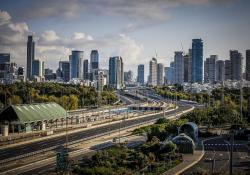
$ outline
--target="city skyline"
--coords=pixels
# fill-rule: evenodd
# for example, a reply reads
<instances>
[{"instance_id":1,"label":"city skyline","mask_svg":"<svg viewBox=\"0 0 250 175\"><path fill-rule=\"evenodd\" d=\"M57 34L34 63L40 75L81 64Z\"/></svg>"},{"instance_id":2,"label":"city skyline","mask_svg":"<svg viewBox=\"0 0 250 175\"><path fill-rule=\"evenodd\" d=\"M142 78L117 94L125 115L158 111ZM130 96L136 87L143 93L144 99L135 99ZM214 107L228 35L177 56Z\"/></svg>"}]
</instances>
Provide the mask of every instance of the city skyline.
<instances>
[{"instance_id":1,"label":"city skyline","mask_svg":"<svg viewBox=\"0 0 250 175\"><path fill-rule=\"evenodd\" d=\"M138 64L145 64L145 75L148 75L148 61L157 53L158 57L158 61L166 66L173 60L174 55L174 51L187 51L191 46L191 40L194 38L201 38L204 42L204 52L203 61L210 55L217 54L221 60L229 59L229 50L235 49L242 53L249 48L250 42L248 32L250 27L248 10L249 2L243 0L235 1L233 0L229 1L225 0L217 2L207 0L203 1L190 0L185 2L181 1L165 1L149 2L117 1L115 2L106 0L101 3L94 1L73 1L69 3L43 2L25 1L12 3L14 2L2 1L1 6L0 18L1 22L0 51L10 53L14 62L21 66L26 66L26 50L27 34L34 34L36 45L36 58L45 61L45 67L50 68L57 69L59 60L68 60L71 50L79 50L84 51L84 59L90 59L90 53L94 48L100 52L100 67L108 68L108 61L109 57L119 55L123 57L124 61L124 70L132 69L135 73ZM27 4L31 7L29 12L23 13L28 8ZM52 8L47 8L50 4ZM245 61L244 53L243 57Z\"/></svg>"}]
</instances>

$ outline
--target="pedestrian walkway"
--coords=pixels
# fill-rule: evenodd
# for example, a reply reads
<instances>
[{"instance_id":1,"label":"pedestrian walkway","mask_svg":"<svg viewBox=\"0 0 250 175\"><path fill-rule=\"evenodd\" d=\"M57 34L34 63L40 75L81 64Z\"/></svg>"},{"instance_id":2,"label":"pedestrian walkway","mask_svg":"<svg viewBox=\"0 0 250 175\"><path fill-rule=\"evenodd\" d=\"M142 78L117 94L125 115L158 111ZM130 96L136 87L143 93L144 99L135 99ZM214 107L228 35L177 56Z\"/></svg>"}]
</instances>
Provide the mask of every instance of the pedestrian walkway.
<instances>
[{"instance_id":1,"label":"pedestrian walkway","mask_svg":"<svg viewBox=\"0 0 250 175\"><path fill-rule=\"evenodd\" d=\"M184 154L183 157L183 162L167 171L161 175L177 175L182 173L194 165L198 162L200 161L204 154L204 151L202 150L196 150L195 149L194 154Z\"/></svg>"}]
</instances>

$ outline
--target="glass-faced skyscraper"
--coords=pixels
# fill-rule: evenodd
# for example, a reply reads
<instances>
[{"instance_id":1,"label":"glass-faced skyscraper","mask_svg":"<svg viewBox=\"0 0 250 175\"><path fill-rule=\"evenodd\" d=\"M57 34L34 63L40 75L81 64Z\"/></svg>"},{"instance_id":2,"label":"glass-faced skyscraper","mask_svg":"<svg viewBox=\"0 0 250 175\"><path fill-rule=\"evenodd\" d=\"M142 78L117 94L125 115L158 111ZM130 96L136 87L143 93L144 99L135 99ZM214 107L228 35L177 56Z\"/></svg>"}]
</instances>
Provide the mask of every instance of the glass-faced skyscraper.
<instances>
[{"instance_id":1,"label":"glass-faced skyscraper","mask_svg":"<svg viewBox=\"0 0 250 175\"><path fill-rule=\"evenodd\" d=\"M121 89L123 87L124 81L123 64L122 58L119 56L115 56L117 57L110 57L109 62L109 86L110 86L116 89Z\"/></svg>"},{"instance_id":2,"label":"glass-faced skyscraper","mask_svg":"<svg viewBox=\"0 0 250 175\"><path fill-rule=\"evenodd\" d=\"M242 63L243 57L242 59L242 54L237 51L239 50L230 50L230 54L231 68L231 80L235 80L236 81L241 80L242 76Z\"/></svg>"},{"instance_id":3,"label":"glass-faced skyscraper","mask_svg":"<svg viewBox=\"0 0 250 175\"><path fill-rule=\"evenodd\" d=\"M137 79L139 84L142 85L144 84L144 66L145 65L141 64L139 65L138 66L138 75Z\"/></svg>"},{"instance_id":4,"label":"glass-faced skyscraper","mask_svg":"<svg viewBox=\"0 0 250 175\"><path fill-rule=\"evenodd\" d=\"M70 79L70 65L69 61L60 61L59 64L59 69L60 69L62 74L62 78L64 82L68 82Z\"/></svg>"},{"instance_id":5,"label":"glass-faced skyscraper","mask_svg":"<svg viewBox=\"0 0 250 175\"><path fill-rule=\"evenodd\" d=\"M192 42L192 82L202 83L203 71L203 43L202 39L193 39Z\"/></svg>"},{"instance_id":6,"label":"glass-faced skyscraper","mask_svg":"<svg viewBox=\"0 0 250 175\"><path fill-rule=\"evenodd\" d=\"M184 80L184 67L183 52L179 51L177 51L175 52L174 63L174 83L177 84L182 84Z\"/></svg>"},{"instance_id":7,"label":"glass-faced skyscraper","mask_svg":"<svg viewBox=\"0 0 250 175\"><path fill-rule=\"evenodd\" d=\"M29 35L31 36L28 36L27 49L27 73L26 78L30 80L32 76L32 64L35 58L35 42L33 40L33 36Z\"/></svg>"},{"instance_id":8,"label":"glass-faced skyscraper","mask_svg":"<svg viewBox=\"0 0 250 175\"><path fill-rule=\"evenodd\" d=\"M250 81L250 50L246 50L246 71L245 69L246 73L246 80L249 81Z\"/></svg>"},{"instance_id":9,"label":"glass-faced skyscraper","mask_svg":"<svg viewBox=\"0 0 250 175\"><path fill-rule=\"evenodd\" d=\"M70 79L77 78L82 78L83 73L82 72L83 63L82 65L83 56L84 52L82 51L72 51L72 55L70 57Z\"/></svg>"},{"instance_id":10,"label":"glass-faced skyscraper","mask_svg":"<svg viewBox=\"0 0 250 175\"><path fill-rule=\"evenodd\" d=\"M152 58L152 60L150 60L149 65L149 70L148 85L151 86L156 86L157 84L157 60L156 58Z\"/></svg>"},{"instance_id":11,"label":"glass-faced skyscraper","mask_svg":"<svg viewBox=\"0 0 250 175\"><path fill-rule=\"evenodd\" d=\"M90 56L90 78L91 80L95 79L95 75L97 74L96 72L99 68L99 54L97 50L92 50Z\"/></svg>"}]
</instances>

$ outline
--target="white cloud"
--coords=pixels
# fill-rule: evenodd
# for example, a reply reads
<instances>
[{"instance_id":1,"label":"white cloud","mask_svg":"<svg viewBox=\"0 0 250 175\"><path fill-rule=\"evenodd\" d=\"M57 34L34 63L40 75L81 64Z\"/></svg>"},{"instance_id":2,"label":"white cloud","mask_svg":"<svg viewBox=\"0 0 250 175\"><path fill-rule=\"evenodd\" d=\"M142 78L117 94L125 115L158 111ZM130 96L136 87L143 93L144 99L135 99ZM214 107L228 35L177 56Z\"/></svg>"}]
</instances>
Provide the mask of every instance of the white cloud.
<instances>
[{"instance_id":1,"label":"white cloud","mask_svg":"<svg viewBox=\"0 0 250 175\"><path fill-rule=\"evenodd\" d=\"M10 19L11 21L11 16L5 11L0 10L0 26L3 25L7 23L9 23Z\"/></svg>"},{"instance_id":2,"label":"white cloud","mask_svg":"<svg viewBox=\"0 0 250 175\"><path fill-rule=\"evenodd\" d=\"M58 40L59 38L56 33L56 32L52 30L47 30L49 31L45 31L41 36L41 40L45 42L52 42Z\"/></svg>"},{"instance_id":3,"label":"white cloud","mask_svg":"<svg viewBox=\"0 0 250 175\"><path fill-rule=\"evenodd\" d=\"M156 24L160 24L164 22L170 18L169 12L171 8L172 8L184 5L202 5L226 3L230 2L235 0L100 0L72 0L68 1L68 0L53 1L49 0L35 1L30 0L29 6L20 7L20 9L14 12L15 16L16 16L20 19L37 19L49 17L58 19L59 18L64 20L67 19L71 20L77 18L84 16L82 14L92 15L97 16L95 15L118 16L123 17L127 19L134 25L127 28L126 25L123 30L128 32L136 29L139 27L152 26L152 23Z\"/></svg>"},{"instance_id":4,"label":"white cloud","mask_svg":"<svg viewBox=\"0 0 250 175\"><path fill-rule=\"evenodd\" d=\"M123 57L125 64L125 69L135 69L140 62L139 58L141 52L143 48L141 44L139 44L133 39L124 34L113 36L106 36L95 38L88 34L83 32L76 32L70 37L62 37L57 34L56 31L51 30L47 30L40 35L35 35L35 40L36 44L35 49L35 53L36 59L40 59L45 61L45 65L50 68L57 69L59 59L66 60L70 54L71 50L76 49L85 51L85 59L89 59L89 54L92 49L98 49L100 53L100 61L103 67L107 68L108 67L107 63L110 56L118 55ZM26 48L27 36L32 33L29 29L27 23L15 23L10 20L7 22L6 18L0 18L0 23L2 23L0 30L0 52L7 52L11 53L12 61L16 63L21 66L26 66ZM9 16L8 12L3 12L4 16ZM11 17L7 18L11 20Z\"/></svg>"}]
</instances>

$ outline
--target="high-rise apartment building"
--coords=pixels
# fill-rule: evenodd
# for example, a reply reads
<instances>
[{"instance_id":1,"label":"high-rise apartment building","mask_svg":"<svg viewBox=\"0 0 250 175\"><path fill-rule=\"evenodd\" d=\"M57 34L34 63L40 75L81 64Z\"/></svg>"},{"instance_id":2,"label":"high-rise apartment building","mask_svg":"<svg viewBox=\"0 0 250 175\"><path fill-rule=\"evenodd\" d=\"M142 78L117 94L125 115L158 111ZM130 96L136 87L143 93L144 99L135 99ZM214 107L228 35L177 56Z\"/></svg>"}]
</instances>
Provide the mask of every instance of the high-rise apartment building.
<instances>
[{"instance_id":1,"label":"high-rise apartment building","mask_svg":"<svg viewBox=\"0 0 250 175\"><path fill-rule=\"evenodd\" d=\"M82 61L84 56L84 52L82 51L78 51L74 50L76 51L72 51L72 53L70 57L70 79L77 78L82 78L83 73L82 72L82 68L83 66Z\"/></svg>"},{"instance_id":2,"label":"high-rise apartment building","mask_svg":"<svg viewBox=\"0 0 250 175\"><path fill-rule=\"evenodd\" d=\"M119 56L115 56L117 57L110 57L109 62L109 86L110 86L116 89L120 89L123 88L124 84L124 80L123 63L122 58Z\"/></svg>"},{"instance_id":3,"label":"high-rise apartment building","mask_svg":"<svg viewBox=\"0 0 250 175\"><path fill-rule=\"evenodd\" d=\"M200 39L193 39L192 42L192 82L202 83L203 75L203 41Z\"/></svg>"},{"instance_id":4,"label":"high-rise apartment building","mask_svg":"<svg viewBox=\"0 0 250 175\"><path fill-rule=\"evenodd\" d=\"M34 76L43 77L44 75L44 61L38 60L33 60L32 65L32 76Z\"/></svg>"},{"instance_id":5,"label":"high-rise apartment building","mask_svg":"<svg viewBox=\"0 0 250 175\"><path fill-rule=\"evenodd\" d=\"M148 85L151 86L156 86L157 84L157 60L156 58L152 58L152 59L149 63L149 70Z\"/></svg>"},{"instance_id":6,"label":"high-rise apartment building","mask_svg":"<svg viewBox=\"0 0 250 175\"><path fill-rule=\"evenodd\" d=\"M165 80L166 84L170 85L173 84L173 77L174 71L174 67L165 67Z\"/></svg>"},{"instance_id":7,"label":"high-rise apartment building","mask_svg":"<svg viewBox=\"0 0 250 175\"><path fill-rule=\"evenodd\" d=\"M223 82L225 79L225 64L223 60L217 60L216 63L216 74L215 78L216 82Z\"/></svg>"},{"instance_id":8,"label":"high-rise apartment building","mask_svg":"<svg viewBox=\"0 0 250 175\"><path fill-rule=\"evenodd\" d=\"M218 56L216 55L211 55L210 58L206 58L205 62L204 63L204 82L207 83L215 83L216 77L216 62L218 58Z\"/></svg>"},{"instance_id":9,"label":"high-rise apartment building","mask_svg":"<svg viewBox=\"0 0 250 175\"><path fill-rule=\"evenodd\" d=\"M246 76L246 80L249 81L250 81L250 50L246 50L246 70L245 68Z\"/></svg>"},{"instance_id":10,"label":"high-rise apartment building","mask_svg":"<svg viewBox=\"0 0 250 175\"><path fill-rule=\"evenodd\" d=\"M138 65L137 74L138 74L137 77L137 81L140 85L144 85L144 66L145 65L142 64Z\"/></svg>"},{"instance_id":11,"label":"high-rise apartment building","mask_svg":"<svg viewBox=\"0 0 250 175\"><path fill-rule=\"evenodd\" d=\"M174 64L174 84L182 84L184 80L184 67L183 52L179 51L177 51L176 53L175 51Z\"/></svg>"},{"instance_id":12,"label":"high-rise apartment building","mask_svg":"<svg viewBox=\"0 0 250 175\"><path fill-rule=\"evenodd\" d=\"M185 54L183 58L184 60L184 82L187 82L185 83L189 82L189 78L190 72L189 74L190 68L190 64L189 66L190 62L190 57L188 53L186 56Z\"/></svg>"},{"instance_id":13,"label":"high-rise apartment building","mask_svg":"<svg viewBox=\"0 0 250 175\"><path fill-rule=\"evenodd\" d=\"M231 80L237 80L235 81L241 80L242 76L242 63L243 57L242 59L242 54L240 53L236 50L230 50L230 54L231 68Z\"/></svg>"},{"instance_id":14,"label":"high-rise apartment building","mask_svg":"<svg viewBox=\"0 0 250 175\"><path fill-rule=\"evenodd\" d=\"M225 60L225 80L231 80L231 61L229 60Z\"/></svg>"},{"instance_id":15,"label":"high-rise apartment building","mask_svg":"<svg viewBox=\"0 0 250 175\"><path fill-rule=\"evenodd\" d=\"M32 64L35 58L35 42L33 40L33 36L29 35L31 36L28 36L27 47L27 62L26 77L29 81L30 80L32 76L32 70L33 72L32 65Z\"/></svg>"},{"instance_id":16,"label":"high-rise apartment building","mask_svg":"<svg viewBox=\"0 0 250 175\"><path fill-rule=\"evenodd\" d=\"M158 86L162 86L164 83L164 67L162 63L158 63L157 66L157 84Z\"/></svg>"},{"instance_id":17,"label":"high-rise apartment building","mask_svg":"<svg viewBox=\"0 0 250 175\"><path fill-rule=\"evenodd\" d=\"M131 70L127 71L129 72L124 72L124 82L131 83L133 80L133 74Z\"/></svg>"},{"instance_id":18,"label":"high-rise apartment building","mask_svg":"<svg viewBox=\"0 0 250 175\"><path fill-rule=\"evenodd\" d=\"M65 82L69 82L70 80L70 65L69 61L60 61L59 64L59 68L61 72L61 76L63 81Z\"/></svg>"},{"instance_id":19,"label":"high-rise apartment building","mask_svg":"<svg viewBox=\"0 0 250 175\"><path fill-rule=\"evenodd\" d=\"M189 54L188 52L189 57L188 70L188 82L191 83L192 83L192 49L189 49Z\"/></svg>"}]
</instances>

